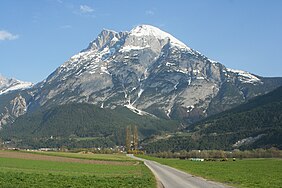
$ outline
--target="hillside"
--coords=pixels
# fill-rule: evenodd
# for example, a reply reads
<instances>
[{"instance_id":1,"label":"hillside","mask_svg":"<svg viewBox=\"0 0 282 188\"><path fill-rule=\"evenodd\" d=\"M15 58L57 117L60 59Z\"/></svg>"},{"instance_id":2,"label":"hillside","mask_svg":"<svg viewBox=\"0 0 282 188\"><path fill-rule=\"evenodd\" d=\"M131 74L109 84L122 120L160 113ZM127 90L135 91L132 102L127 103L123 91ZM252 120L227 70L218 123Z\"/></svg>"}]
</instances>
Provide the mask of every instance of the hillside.
<instances>
[{"instance_id":1,"label":"hillside","mask_svg":"<svg viewBox=\"0 0 282 188\"><path fill-rule=\"evenodd\" d=\"M234 138L229 140L229 144L234 144L233 147L260 147L275 146L281 148L282 146L282 86L274 91L267 94L263 96L257 97L251 100L247 103L239 106L231 110L209 118L205 121L200 122L194 125L194 131L198 131L202 135L214 135L218 137L221 135L229 135L228 138L232 137ZM241 140L246 139L248 140Z\"/></svg>"},{"instance_id":2,"label":"hillside","mask_svg":"<svg viewBox=\"0 0 282 188\"><path fill-rule=\"evenodd\" d=\"M188 150L193 149L233 149L237 148L244 149L277 147L281 149L282 147L282 86L274 91L262 96L257 97L240 106L230 110L208 118L191 126L187 132L178 134L166 139L162 139L156 142L152 142L146 146L149 151L158 151L173 150L175 151L184 149Z\"/></svg>"},{"instance_id":3,"label":"hillside","mask_svg":"<svg viewBox=\"0 0 282 188\"><path fill-rule=\"evenodd\" d=\"M17 108L23 112L19 115L36 111L45 108L52 108L58 105L73 103L83 103L94 104L103 108L113 109L117 107L125 107L138 114L151 114L160 118L176 120L187 126L207 117L235 107L254 97L265 94L282 85L282 78L267 78L241 70L230 69L220 62L212 60L182 42L169 33L151 25L139 25L128 31L116 31L104 29L85 49L74 55L58 67L47 77L42 81L27 89L30 96L27 98L23 96L20 98L4 97L8 100L0 104L0 111L5 111L0 116L0 128L6 124L13 123L18 114L13 113L10 103L20 100L23 105ZM6 95L13 95L7 91Z\"/></svg>"},{"instance_id":4,"label":"hillside","mask_svg":"<svg viewBox=\"0 0 282 188\"><path fill-rule=\"evenodd\" d=\"M4 93L0 95L0 129L1 129L3 125L9 124L15 121L16 118L26 113L27 111L28 104L32 98L32 94L29 90L25 90L21 91L22 90L18 90L14 91L9 91L8 93Z\"/></svg>"},{"instance_id":5,"label":"hillside","mask_svg":"<svg viewBox=\"0 0 282 188\"><path fill-rule=\"evenodd\" d=\"M107 146L120 145L124 143L125 127L130 126L137 126L141 138L153 135L154 134L159 134L163 131L172 131L177 129L177 122L164 120L154 117L145 115L141 116L136 114L125 108L117 108L113 110L100 108L94 105L86 104L67 104L44 110L40 110L32 113L28 113L20 117L11 125L4 126L1 132L1 137L7 140L16 140L18 144L24 144L29 146L40 145L47 140L46 146L50 147L55 141L59 145L61 144L72 145L71 141L66 140L72 139L78 141L86 141L80 146L91 147L94 145L103 146Z\"/></svg>"},{"instance_id":6,"label":"hillside","mask_svg":"<svg viewBox=\"0 0 282 188\"><path fill-rule=\"evenodd\" d=\"M42 139L55 138L49 141L66 139L61 145L69 142L69 138L84 139L89 137L91 141L99 139L105 140L112 145L120 143L119 139L120 129L130 124L138 125L141 138L159 134L166 131L175 130L175 124L170 122L177 121L181 123L181 129L195 127L193 135L194 140L201 138L200 142L205 142L202 132L198 131L197 127L190 125L201 120L237 106L257 96L265 94L282 85L282 78L267 78L241 70L229 69L219 62L214 61L180 41L170 34L156 27L149 25L139 25L128 31L117 32L105 29L83 50L69 58L41 82L22 90L10 90L0 95L0 129L3 129L4 138L8 139L14 137L17 143L26 141L26 145L43 143ZM230 141L220 141L225 149L234 141L250 134L240 132L241 136L236 136ZM214 139L223 139L223 136L215 136L210 138L210 134L214 134L213 130L203 129L199 124L198 128L205 132L210 140ZM199 146L208 147L213 143L208 141ZM92 108L82 104L97 105ZM217 140L214 147L220 147ZM211 124L210 129L218 129ZM223 126L226 130L233 127ZM8 81L3 82L7 86ZM42 140L33 141L38 138Z\"/></svg>"}]
</instances>

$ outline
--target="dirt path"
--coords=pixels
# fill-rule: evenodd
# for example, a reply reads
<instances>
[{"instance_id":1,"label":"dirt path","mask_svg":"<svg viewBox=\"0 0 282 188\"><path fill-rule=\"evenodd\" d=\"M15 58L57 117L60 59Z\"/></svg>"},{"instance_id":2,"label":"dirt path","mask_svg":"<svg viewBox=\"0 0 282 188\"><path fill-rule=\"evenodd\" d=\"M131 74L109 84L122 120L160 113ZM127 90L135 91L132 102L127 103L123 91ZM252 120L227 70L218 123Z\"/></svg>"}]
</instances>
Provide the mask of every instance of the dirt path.
<instances>
[{"instance_id":1,"label":"dirt path","mask_svg":"<svg viewBox=\"0 0 282 188\"><path fill-rule=\"evenodd\" d=\"M28 153L12 151L2 151L4 150L0 151L0 157L5 158L17 158L21 159L40 160L48 161L65 162L81 163L86 164L98 164L117 165L132 165L135 163L133 162L126 162L110 161L94 160L84 159L72 158L68 157L52 156L44 155L40 154Z\"/></svg>"}]
</instances>

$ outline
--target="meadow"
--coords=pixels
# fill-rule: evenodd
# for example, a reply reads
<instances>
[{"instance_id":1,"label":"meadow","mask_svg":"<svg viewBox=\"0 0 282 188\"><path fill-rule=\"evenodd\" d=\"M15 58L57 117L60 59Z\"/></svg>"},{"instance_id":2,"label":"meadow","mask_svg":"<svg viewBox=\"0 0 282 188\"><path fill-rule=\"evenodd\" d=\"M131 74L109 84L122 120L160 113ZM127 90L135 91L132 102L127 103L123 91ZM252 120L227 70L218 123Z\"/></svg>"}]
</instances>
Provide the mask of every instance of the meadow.
<instances>
[{"instance_id":1,"label":"meadow","mask_svg":"<svg viewBox=\"0 0 282 188\"><path fill-rule=\"evenodd\" d=\"M77 156L75 158L51 156L45 156L32 153L4 151L0 151L0 187L5 187L9 188L18 187L22 188L35 187L47 187L91 187L155 187L156 185L154 177L150 171L143 163L129 159L124 155L124 162L110 161L105 160L101 161L93 159L90 160L84 159L83 154L80 160ZM109 159L114 159L115 155L108 154ZM122 161L119 157L117 160Z\"/></svg>"},{"instance_id":2,"label":"meadow","mask_svg":"<svg viewBox=\"0 0 282 188\"><path fill-rule=\"evenodd\" d=\"M133 161L133 159L126 156L127 155L121 154L101 154L85 153L81 153L63 152L52 152L50 151L46 152L37 151L31 153L38 154L52 156L57 156L74 158L83 159L97 160L106 161L117 161L124 162Z\"/></svg>"},{"instance_id":3,"label":"meadow","mask_svg":"<svg viewBox=\"0 0 282 188\"><path fill-rule=\"evenodd\" d=\"M222 161L211 161L199 162L187 160L173 159L166 159L140 155L137 157L153 160L158 162L178 169L189 173L194 175L203 177L207 179L219 182L236 187L245 188L255 187L256 188L263 188L267 187L276 188L281 187L282 183L282 159L246 159L238 160L234 161L230 160L224 162Z\"/></svg>"}]
</instances>

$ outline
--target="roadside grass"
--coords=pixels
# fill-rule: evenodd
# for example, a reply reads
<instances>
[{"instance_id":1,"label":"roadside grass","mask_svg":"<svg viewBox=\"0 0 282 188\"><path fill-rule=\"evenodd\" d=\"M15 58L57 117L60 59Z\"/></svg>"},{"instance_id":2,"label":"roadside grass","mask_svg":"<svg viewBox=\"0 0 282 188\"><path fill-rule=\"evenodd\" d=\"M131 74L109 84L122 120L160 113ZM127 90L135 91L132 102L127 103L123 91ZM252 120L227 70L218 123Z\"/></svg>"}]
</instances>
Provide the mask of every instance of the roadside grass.
<instances>
[{"instance_id":1,"label":"roadside grass","mask_svg":"<svg viewBox=\"0 0 282 188\"><path fill-rule=\"evenodd\" d=\"M84 159L97 160L108 161L112 161L127 162L134 161L134 159L128 157L124 154L104 154L80 153L62 152L54 152L46 151L48 152L37 151L33 151L28 153L40 154L42 155L55 156L66 157ZM21 150L20 152L22 152Z\"/></svg>"},{"instance_id":2,"label":"roadside grass","mask_svg":"<svg viewBox=\"0 0 282 188\"><path fill-rule=\"evenodd\" d=\"M197 162L195 161L175 159L166 159L158 158L142 155L138 155L138 157L146 159L153 160L166 165L170 166L197 176L200 176L210 180L221 182L232 186L245 188L249 187L264 188L266 187L277 188L282 186L282 159L248 159L238 160L234 161L230 160L226 162L214 161Z\"/></svg>"},{"instance_id":3,"label":"roadside grass","mask_svg":"<svg viewBox=\"0 0 282 188\"><path fill-rule=\"evenodd\" d=\"M112 176L135 175L143 175L138 165L124 165L102 164L87 164L71 162L67 162L47 161L27 159L7 158L0 158L0 170L7 169L11 171L17 171L20 169L21 172L26 172L47 173L51 172L55 174L72 175L78 175L82 174L87 175L91 175L93 174L101 176Z\"/></svg>"},{"instance_id":4,"label":"roadside grass","mask_svg":"<svg viewBox=\"0 0 282 188\"><path fill-rule=\"evenodd\" d=\"M154 187L151 181L146 182L147 179L131 177L120 177L110 178L91 176L68 176L48 174L35 174L7 172L0 172L0 186L3 188L48 188L52 187L59 188L94 188L92 187L99 188L114 188L118 187L122 188L139 187L137 188L150 187Z\"/></svg>"},{"instance_id":5,"label":"roadside grass","mask_svg":"<svg viewBox=\"0 0 282 188\"><path fill-rule=\"evenodd\" d=\"M65 187L127 187L147 187L151 188L156 186L155 178L149 169L141 162L128 165L102 164L89 164L70 162L47 161L18 158L14 158L0 157L0 187L15 188L13 187L26 188L30 188Z\"/></svg>"}]
</instances>

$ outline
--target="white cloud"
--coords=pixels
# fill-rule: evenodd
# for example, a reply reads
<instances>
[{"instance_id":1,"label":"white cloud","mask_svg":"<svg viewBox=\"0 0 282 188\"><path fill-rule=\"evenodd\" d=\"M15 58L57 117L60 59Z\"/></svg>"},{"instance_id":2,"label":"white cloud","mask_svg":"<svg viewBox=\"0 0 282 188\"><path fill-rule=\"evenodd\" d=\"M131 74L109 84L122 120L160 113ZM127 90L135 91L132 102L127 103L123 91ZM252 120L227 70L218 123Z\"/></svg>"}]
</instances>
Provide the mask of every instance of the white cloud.
<instances>
[{"instance_id":1,"label":"white cloud","mask_svg":"<svg viewBox=\"0 0 282 188\"><path fill-rule=\"evenodd\" d=\"M16 35L15 35L9 32L4 30L0 30L0 40L14 40L18 38L20 36Z\"/></svg>"},{"instance_id":2,"label":"white cloud","mask_svg":"<svg viewBox=\"0 0 282 188\"><path fill-rule=\"evenodd\" d=\"M148 10L144 13L149 16L153 16L155 13L155 12L151 10Z\"/></svg>"},{"instance_id":3,"label":"white cloud","mask_svg":"<svg viewBox=\"0 0 282 188\"><path fill-rule=\"evenodd\" d=\"M85 5L80 5L80 11L83 13L90 13L94 11L94 9L89 6Z\"/></svg>"}]
</instances>

